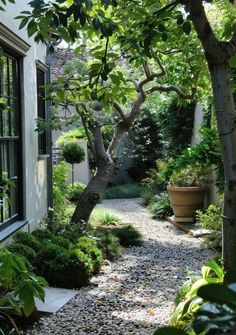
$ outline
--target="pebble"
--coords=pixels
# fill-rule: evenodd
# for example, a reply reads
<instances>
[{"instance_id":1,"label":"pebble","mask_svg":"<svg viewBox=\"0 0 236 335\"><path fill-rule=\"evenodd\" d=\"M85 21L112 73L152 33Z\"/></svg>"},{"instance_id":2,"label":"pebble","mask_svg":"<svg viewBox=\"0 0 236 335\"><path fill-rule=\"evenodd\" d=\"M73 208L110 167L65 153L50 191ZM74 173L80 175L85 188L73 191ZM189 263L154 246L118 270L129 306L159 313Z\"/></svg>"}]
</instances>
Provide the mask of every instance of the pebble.
<instances>
[{"instance_id":1,"label":"pebble","mask_svg":"<svg viewBox=\"0 0 236 335\"><path fill-rule=\"evenodd\" d=\"M150 214L140 203L140 199L116 199L114 200L105 200L102 205L114 211L121 217L137 228L143 234L144 240L143 246L137 247L131 247L126 249L123 255L113 262L106 261L100 274L91 279L91 285L81 288L78 294L65 305L63 309L52 315L42 318L30 329L26 330L25 335L131 335L152 335L157 328L168 324L169 317L174 307L174 300L177 290L185 280L186 269L200 274L201 266L209 259L214 257L213 252L205 248L198 239L190 237L169 223L152 219Z\"/></svg>"}]
</instances>

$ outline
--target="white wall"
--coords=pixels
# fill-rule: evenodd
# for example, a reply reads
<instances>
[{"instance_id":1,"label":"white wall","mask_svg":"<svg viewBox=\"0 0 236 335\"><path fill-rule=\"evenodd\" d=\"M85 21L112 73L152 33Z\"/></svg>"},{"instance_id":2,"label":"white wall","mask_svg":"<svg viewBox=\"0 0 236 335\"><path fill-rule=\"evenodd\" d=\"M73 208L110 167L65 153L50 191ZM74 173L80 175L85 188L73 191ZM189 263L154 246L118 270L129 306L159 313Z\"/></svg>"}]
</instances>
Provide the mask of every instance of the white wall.
<instances>
[{"instance_id":1,"label":"white wall","mask_svg":"<svg viewBox=\"0 0 236 335\"><path fill-rule=\"evenodd\" d=\"M0 11L0 22L13 32L20 37L31 46L23 60L23 82L24 90L23 115L22 119L23 123L23 143L24 153L23 157L24 197L25 217L29 222L30 226L30 230L34 229L47 211L47 178L46 159L38 160L38 134L34 131L35 127L35 120L37 116L37 99L36 72L35 61L39 60L45 64L46 48L43 44L35 44L33 38L29 39L25 30L26 29L18 30L19 20L13 19L23 10L27 10L27 6L28 0L16 1L16 4L7 4L5 12Z\"/></svg>"}]
</instances>

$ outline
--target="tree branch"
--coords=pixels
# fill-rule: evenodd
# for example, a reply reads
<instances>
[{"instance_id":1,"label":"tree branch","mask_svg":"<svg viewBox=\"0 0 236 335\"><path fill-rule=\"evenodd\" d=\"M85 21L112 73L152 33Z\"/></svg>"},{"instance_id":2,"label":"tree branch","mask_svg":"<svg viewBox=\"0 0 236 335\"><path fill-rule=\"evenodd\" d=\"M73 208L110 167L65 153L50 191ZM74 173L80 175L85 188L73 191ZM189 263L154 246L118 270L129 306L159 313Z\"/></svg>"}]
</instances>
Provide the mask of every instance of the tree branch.
<instances>
[{"instance_id":1,"label":"tree branch","mask_svg":"<svg viewBox=\"0 0 236 335\"><path fill-rule=\"evenodd\" d=\"M206 14L203 3L203 0L181 0L181 3L189 8L190 15L189 17L192 21L205 52L207 60L209 65L217 64L221 64L227 62L230 57L236 52L236 40L233 39L231 42L222 42L217 39L211 27Z\"/></svg>"},{"instance_id":2,"label":"tree branch","mask_svg":"<svg viewBox=\"0 0 236 335\"><path fill-rule=\"evenodd\" d=\"M156 91L163 92L175 92L181 97L184 99L193 99L196 92L196 89L194 88L192 88L192 92L191 95L183 92L181 89L173 85L168 85L170 86L155 86L146 91L147 94L150 94Z\"/></svg>"}]
</instances>

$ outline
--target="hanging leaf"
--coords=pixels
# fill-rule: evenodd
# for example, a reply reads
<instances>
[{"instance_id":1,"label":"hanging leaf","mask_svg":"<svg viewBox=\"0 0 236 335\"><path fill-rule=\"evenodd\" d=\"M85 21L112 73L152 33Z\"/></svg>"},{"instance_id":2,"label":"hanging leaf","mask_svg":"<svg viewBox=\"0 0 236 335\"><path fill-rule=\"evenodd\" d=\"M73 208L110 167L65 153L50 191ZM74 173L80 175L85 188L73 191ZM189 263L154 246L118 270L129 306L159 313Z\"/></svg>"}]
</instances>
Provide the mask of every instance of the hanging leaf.
<instances>
[{"instance_id":1,"label":"hanging leaf","mask_svg":"<svg viewBox=\"0 0 236 335\"><path fill-rule=\"evenodd\" d=\"M184 22L182 27L183 31L186 35L189 35L191 31L191 22L188 20Z\"/></svg>"}]
</instances>

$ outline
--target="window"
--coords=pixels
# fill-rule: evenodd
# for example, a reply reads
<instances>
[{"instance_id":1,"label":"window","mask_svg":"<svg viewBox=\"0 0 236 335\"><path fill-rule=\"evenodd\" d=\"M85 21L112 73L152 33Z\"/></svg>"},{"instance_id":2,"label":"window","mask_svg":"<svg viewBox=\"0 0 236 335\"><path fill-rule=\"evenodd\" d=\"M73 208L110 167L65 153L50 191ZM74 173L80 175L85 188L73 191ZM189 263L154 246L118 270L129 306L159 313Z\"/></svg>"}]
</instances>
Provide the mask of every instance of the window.
<instances>
[{"instance_id":1,"label":"window","mask_svg":"<svg viewBox=\"0 0 236 335\"><path fill-rule=\"evenodd\" d=\"M46 120L46 110L45 91L43 85L45 85L45 70L41 68L44 66L38 63L37 64L37 100L38 114L38 118L45 120ZM47 154L47 133L45 130L43 133L39 133L38 136L38 151L39 155L43 155Z\"/></svg>"},{"instance_id":2,"label":"window","mask_svg":"<svg viewBox=\"0 0 236 335\"><path fill-rule=\"evenodd\" d=\"M20 79L20 61L7 53L2 53L0 60L0 231L14 221L20 219L22 215L22 202L19 196L21 192L22 188L21 161L21 137L20 100L19 87Z\"/></svg>"}]
</instances>

